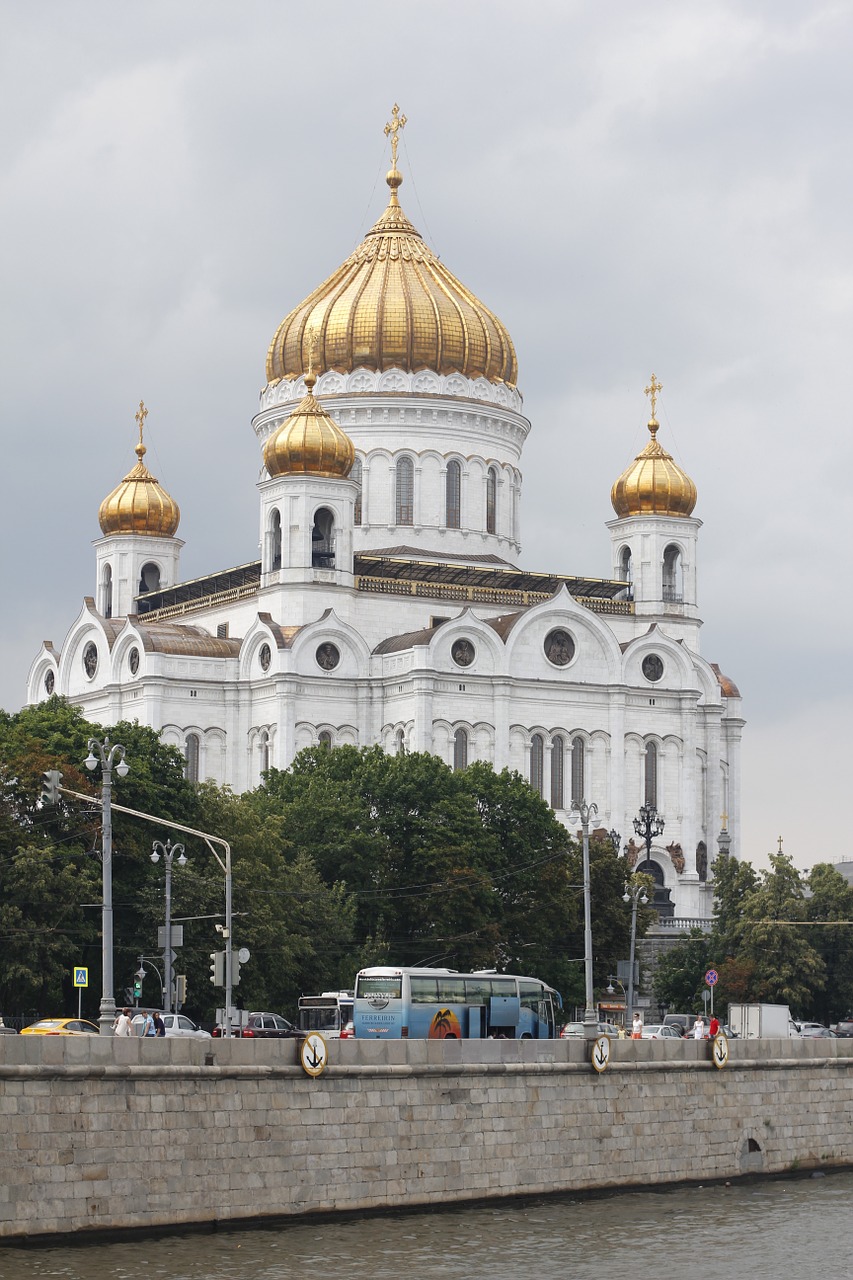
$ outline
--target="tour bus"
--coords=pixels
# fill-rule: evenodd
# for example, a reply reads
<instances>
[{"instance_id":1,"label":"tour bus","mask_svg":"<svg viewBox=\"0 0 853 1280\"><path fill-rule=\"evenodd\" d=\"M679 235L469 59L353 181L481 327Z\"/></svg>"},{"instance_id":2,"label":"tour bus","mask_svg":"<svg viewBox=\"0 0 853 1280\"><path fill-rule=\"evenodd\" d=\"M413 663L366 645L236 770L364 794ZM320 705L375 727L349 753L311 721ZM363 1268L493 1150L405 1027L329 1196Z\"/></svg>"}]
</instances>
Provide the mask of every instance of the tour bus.
<instances>
[{"instance_id":1,"label":"tour bus","mask_svg":"<svg viewBox=\"0 0 853 1280\"><path fill-rule=\"evenodd\" d=\"M560 994L540 980L486 971L463 973L439 968L374 967L361 970L356 977L353 1021L356 1038L468 1038L553 1039L560 1033L556 1010L563 1008Z\"/></svg>"},{"instance_id":2,"label":"tour bus","mask_svg":"<svg viewBox=\"0 0 853 1280\"><path fill-rule=\"evenodd\" d=\"M330 991L318 995L300 996L298 1003L298 1013L297 1024L300 1031L307 1033L316 1031L321 1033L325 1038L339 1039L353 1019L353 1004L354 996L352 991Z\"/></svg>"}]
</instances>

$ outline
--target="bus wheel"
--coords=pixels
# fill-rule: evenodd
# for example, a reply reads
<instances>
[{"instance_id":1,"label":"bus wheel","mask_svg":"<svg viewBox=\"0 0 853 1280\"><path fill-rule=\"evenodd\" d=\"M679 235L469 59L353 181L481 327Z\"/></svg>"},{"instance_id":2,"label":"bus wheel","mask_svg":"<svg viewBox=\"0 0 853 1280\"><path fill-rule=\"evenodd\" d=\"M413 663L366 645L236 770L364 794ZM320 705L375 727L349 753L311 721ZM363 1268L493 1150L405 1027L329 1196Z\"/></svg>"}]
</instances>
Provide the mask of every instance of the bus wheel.
<instances>
[{"instance_id":1,"label":"bus wheel","mask_svg":"<svg viewBox=\"0 0 853 1280\"><path fill-rule=\"evenodd\" d=\"M458 1038L455 1033L450 1033L443 1037L445 1039L458 1039Z\"/></svg>"},{"instance_id":2,"label":"bus wheel","mask_svg":"<svg viewBox=\"0 0 853 1280\"><path fill-rule=\"evenodd\" d=\"M521 1039L531 1039L533 1038L532 1034L528 1033L524 1033L521 1037Z\"/></svg>"}]
</instances>

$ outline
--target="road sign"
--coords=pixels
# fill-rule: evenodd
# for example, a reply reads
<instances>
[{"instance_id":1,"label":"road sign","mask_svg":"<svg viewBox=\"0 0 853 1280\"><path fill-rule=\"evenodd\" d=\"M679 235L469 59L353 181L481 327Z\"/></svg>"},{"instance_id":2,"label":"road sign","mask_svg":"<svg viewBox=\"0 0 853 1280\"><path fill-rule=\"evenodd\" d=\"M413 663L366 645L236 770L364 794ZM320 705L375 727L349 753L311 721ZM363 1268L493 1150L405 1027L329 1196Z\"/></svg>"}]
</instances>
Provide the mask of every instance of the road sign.
<instances>
[{"instance_id":1,"label":"road sign","mask_svg":"<svg viewBox=\"0 0 853 1280\"><path fill-rule=\"evenodd\" d=\"M184 944L182 924L172 924L171 929L171 948L182 947ZM158 935L157 946L159 950L164 950L166 945L166 930L164 925L158 927ZM173 962L177 958L173 951Z\"/></svg>"},{"instance_id":2,"label":"road sign","mask_svg":"<svg viewBox=\"0 0 853 1280\"><path fill-rule=\"evenodd\" d=\"M323 1036L317 1032L313 1032L306 1036L300 1047L300 1060L304 1071L311 1076L319 1076L327 1065L328 1057L328 1051L326 1042Z\"/></svg>"},{"instance_id":3,"label":"road sign","mask_svg":"<svg viewBox=\"0 0 853 1280\"><path fill-rule=\"evenodd\" d=\"M714 1039L712 1043L712 1060L715 1067L719 1070L725 1067L728 1061L728 1054L729 1050L727 1037L723 1033L719 1033Z\"/></svg>"},{"instance_id":4,"label":"road sign","mask_svg":"<svg viewBox=\"0 0 853 1280\"><path fill-rule=\"evenodd\" d=\"M712 987L718 982L718 973L713 969L709 969L705 975L705 981L707 985Z\"/></svg>"},{"instance_id":5,"label":"road sign","mask_svg":"<svg viewBox=\"0 0 853 1280\"><path fill-rule=\"evenodd\" d=\"M593 1043L591 1058L592 1064L596 1072L600 1074L607 1068L610 1060L611 1047L610 1038L606 1035L600 1035Z\"/></svg>"},{"instance_id":6,"label":"road sign","mask_svg":"<svg viewBox=\"0 0 853 1280\"><path fill-rule=\"evenodd\" d=\"M73 972L73 984L75 988L79 988L88 987L88 967L75 966Z\"/></svg>"}]
</instances>

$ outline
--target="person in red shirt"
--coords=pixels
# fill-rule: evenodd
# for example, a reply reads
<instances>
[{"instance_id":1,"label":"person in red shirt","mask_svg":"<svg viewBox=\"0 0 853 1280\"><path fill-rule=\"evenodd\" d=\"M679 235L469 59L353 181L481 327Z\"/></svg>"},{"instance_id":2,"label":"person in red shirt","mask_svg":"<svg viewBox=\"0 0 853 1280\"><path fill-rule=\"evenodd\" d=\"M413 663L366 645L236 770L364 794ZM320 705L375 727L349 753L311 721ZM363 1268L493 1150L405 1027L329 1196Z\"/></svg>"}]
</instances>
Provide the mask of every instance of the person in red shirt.
<instances>
[{"instance_id":1,"label":"person in red shirt","mask_svg":"<svg viewBox=\"0 0 853 1280\"><path fill-rule=\"evenodd\" d=\"M712 1040L716 1037L720 1030L720 1024L715 1014L711 1019L709 1029L709 1036Z\"/></svg>"}]
</instances>

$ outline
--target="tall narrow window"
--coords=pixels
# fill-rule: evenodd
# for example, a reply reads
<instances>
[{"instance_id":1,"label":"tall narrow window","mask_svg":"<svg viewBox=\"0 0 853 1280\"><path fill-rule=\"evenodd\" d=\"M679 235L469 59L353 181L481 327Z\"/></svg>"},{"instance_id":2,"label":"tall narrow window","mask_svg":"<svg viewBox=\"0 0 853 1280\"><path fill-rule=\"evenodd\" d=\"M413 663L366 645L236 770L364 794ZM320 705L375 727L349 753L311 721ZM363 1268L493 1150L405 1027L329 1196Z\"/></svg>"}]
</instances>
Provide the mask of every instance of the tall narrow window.
<instances>
[{"instance_id":1,"label":"tall narrow window","mask_svg":"<svg viewBox=\"0 0 853 1280\"><path fill-rule=\"evenodd\" d=\"M396 754L400 756L405 754L405 738L403 729L401 728L396 731Z\"/></svg>"},{"instance_id":2,"label":"tall narrow window","mask_svg":"<svg viewBox=\"0 0 853 1280\"><path fill-rule=\"evenodd\" d=\"M645 757L644 802L646 806L657 807L658 785L658 750L655 743L651 742L646 745Z\"/></svg>"},{"instance_id":3,"label":"tall narrow window","mask_svg":"<svg viewBox=\"0 0 853 1280\"><path fill-rule=\"evenodd\" d=\"M457 460L452 460L447 464L446 479L446 527L451 528L461 528L461 465Z\"/></svg>"},{"instance_id":4,"label":"tall narrow window","mask_svg":"<svg viewBox=\"0 0 853 1280\"><path fill-rule=\"evenodd\" d=\"M487 472L486 493L486 532L492 534L496 533L497 511L497 469L492 465Z\"/></svg>"},{"instance_id":5,"label":"tall narrow window","mask_svg":"<svg viewBox=\"0 0 853 1280\"><path fill-rule=\"evenodd\" d=\"M551 755L551 805L554 810L563 809L564 805L564 742L562 737L558 736L553 739Z\"/></svg>"},{"instance_id":6,"label":"tall narrow window","mask_svg":"<svg viewBox=\"0 0 853 1280\"><path fill-rule=\"evenodd\" d=\"M192 733L187 736L185 744L185 779L196 784L199 780L199 768L200 740L197 734Z\"/></svg>"},{"instance_id":7,"label":"tall narrow window","mask_svg":"<svg viewBox=\"0 0 853 1280\"><path fill-rule=\"evenodd\" d=\"M401 525L414 525L414 467L410 458L402 458L397 462L396 471L396 524Z\"/></svg>"},{"instance_id":8,"label":"tall narrow window","mask_svg":"<svg viewBox=\"0 0 853 1280\"><path fill-rule=\"evenodd\" d=\"M328 749L331 749L332 745L332 735L330 731L325 730L320 732L318 736L318 741L319 745Z\"/></svg>"},{"instance_id":9,"label":"tall narrow window","mask_svg":"<svg viewBox=\"0 0 853 1280\"><path fill-rule=\"evenodd\" d=\"M335 567L335 541L334 514L327 508L323 507L318 509L315 515L312 533L312 567L330 569Z\"/></svg>"},{"instance_id":10,"label":"tall narrow window","mask_svg":"<svg viewBox=\"0 0 853 1280\"><path fill-rule=\"evenodd\" d=\"M282 553L282 537L280 512L276 508L272 514L270 525L270 570L277 570L281 569Z\"/></svg>"},{"instance_id":11,"label":"tall narrow window","mask_svg":"<svg viewBox=\"0 0 853 1280\"><path fill-rule=\"evenodd\" d=\"M259 744L260 770L261 780L263 780L264 775L269 771L270 765L269 735L267 731L263 731L260 736Z\"/></svg>"},{"instance_id":12,"label":"tall narrow window","mask_svg":"<svg viewBox=\"0 0 853 1280\"><path fill-rule=\"evenodd\" d=\"M358 526L362 524L363 496L362 490L363 480L363 466L361 458L356 458L350 471L349 478L358 485L358 490L355 498L354 509L354 525Z\"/></svg>"},{"instance_id":13,"label":"tall narrow window","mask_svg":"<svg viewBox=\"0 0 853 1280\"><path fill-rule=\"evenodd\" d=\"M572 740L571 785L571 799L573 804L580 804L585 798L585 744L584 739L578 736Z\"/></svg>"},{"instance_id":14,"label":"tall narrow window","mask_svg":"<svg viewBox=\"0 0 853 1280\"><path fill-rule=\"evenodd\" d=\"M453 767L455 771L463 770L467 767L468 761L468 736L465 729L460 728L455 731L454 738L454 758Z\"/></svg>"},{"instance_id":15,"label":"tall narrow window","mask_svg":"<svg viewBox=\"0 0 853 1280\"><path fill-rule=\"evenodd\" d=\"M104 618L109 619L112 617L112 570L110 564L104 567L102 582L102 614Z\"/></svg>"},{"instance_id":16,"label":"tall narrow window","mask_svg":"<svg viewBox=\"0 0 853 1280\"><path fill-rule=\"evenodd\" d=\"M683 599L683 582L681 553L678 547L674 545L668 545L664 552L662 570L662 597L665 602L673 602L680 603Z\"/></svg>"},{"instance_id":17,"label":"tall narrow window","mask_svg":"<svg viewBox=\"0 0 853 1280\"><path fill-rule=\"evenodd\" d=\"M544 740L541 734L534 734L531 739L530 756L530 786L542 796L544 777Z\"/></svg>"},{"instance_id":18,"label":"tall narrow window","mask_svg":"<svg viewBox=\"0 0 853 1280\"><path fill-rule=\"evenodd\" d=\"M620 557L620 577L631 585L633 579L632 553L630 547L623 547Z\"/></svg>"}]
</instances>

